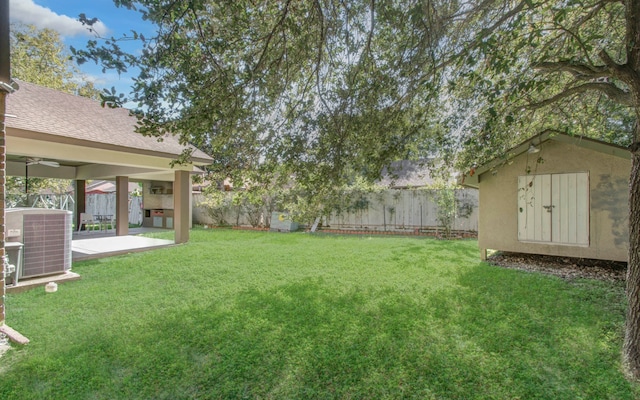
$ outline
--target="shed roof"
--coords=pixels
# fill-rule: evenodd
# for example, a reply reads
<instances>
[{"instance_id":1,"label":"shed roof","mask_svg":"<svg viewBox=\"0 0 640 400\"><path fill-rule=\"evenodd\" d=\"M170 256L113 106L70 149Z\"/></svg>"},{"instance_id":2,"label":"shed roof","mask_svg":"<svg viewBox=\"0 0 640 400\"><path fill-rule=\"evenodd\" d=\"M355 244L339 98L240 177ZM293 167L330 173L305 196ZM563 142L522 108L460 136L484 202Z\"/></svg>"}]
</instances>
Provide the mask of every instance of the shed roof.
<instances>
[{"instance_id":1,"label":"shed roof","mask_svg":"<svg viewBox=\"0 0 640 400\"><path fill-rule=\"evenodd\" d=\"M506 152L501 156L494 159L461 175L461 184L470 187L478 188L479 184L479 178L482 174L495 169L506 163L515 157L528 151L531 145L535 146L539 146L543 143L550 140L571 144L613 156L627 159L631 159L631 154L628 148L598 140L581 136L573 136L558 132L551 132L547 131L526 140Z\"/></svg>"}]
</instances>

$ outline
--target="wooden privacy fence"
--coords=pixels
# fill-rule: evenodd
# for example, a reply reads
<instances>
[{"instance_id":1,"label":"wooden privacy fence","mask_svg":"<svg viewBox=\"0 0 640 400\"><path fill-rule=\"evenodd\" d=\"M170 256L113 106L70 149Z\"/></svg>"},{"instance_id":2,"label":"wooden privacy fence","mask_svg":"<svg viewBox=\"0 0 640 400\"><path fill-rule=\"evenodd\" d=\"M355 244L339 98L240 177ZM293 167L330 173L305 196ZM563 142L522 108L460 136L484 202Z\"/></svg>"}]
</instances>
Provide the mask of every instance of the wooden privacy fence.
<instances>
[{"instance_id":1,"label":"wooden privacy fence","mask_svg":"<svg viewBox=\"0 0 640 400\"><path fill-rule=\"evenodd\" d=\"M86 196L86 208L85 212L95 215L116 215L116 193L94 194L90 194ZM143 206L142 197L130 195L128 203L129 219L129 224L137 225L141 225L143 220Z\"/></svg>"},{"instance_id":2,"label":"wooden privacy fence","mask_svg":"<svg viewBox=\"0 0 640 400\"><path fill-rule=\"evenodd\" d=\"M322 218L321 229L355 230L402 233L438 233L444 230L437 200L438 191L422 189L388 190L368 194L359 199L355 205ZM478 192L474 189L455 189L455 200L454 215L450 228L454 234L476 235L478 227ZM224 220L226 224L234 226L251 226L256 219L254 215L249 215L240 207L229 207L216 217L219 220ZM195 194L193 198L193 222L197 224L218 225L207 208L201 204L205 198L203 194ZM272 211L265 208L261 211L261 221L263 226L269 226L269 220Z\"/></svg>"},{"instance_id":3,"label":"wooden privacy fence","mask_svg":"<svg viewBox=\"0 0 640 400\"><path fill-rule=\"evenodd\" d=\"M344 230L364 230L390 232L406 232L439 233L445 229L437 201L438 190L434 189L404 190L389 189L381 192L366 195L359 202L360 207L355 207L339 212L334 212L323 220L323 227ZM476 189L456 189L455 194L455 205L450 211L453 215L450 228L453 233L476 234L478 227L478 194Z\"/></svg>"}]
</instances>

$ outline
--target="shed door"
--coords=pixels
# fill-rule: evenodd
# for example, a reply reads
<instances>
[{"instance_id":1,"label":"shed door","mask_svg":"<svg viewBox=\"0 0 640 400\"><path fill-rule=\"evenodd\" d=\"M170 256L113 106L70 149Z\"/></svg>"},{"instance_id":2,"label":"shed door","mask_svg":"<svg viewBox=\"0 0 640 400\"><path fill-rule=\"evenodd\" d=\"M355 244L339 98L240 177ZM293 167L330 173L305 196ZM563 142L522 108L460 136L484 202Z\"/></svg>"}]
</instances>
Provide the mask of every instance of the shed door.
<instances>
[{"instance_id":1,"label":"shed door","mask_svg":"<svg viewBox=\"0 0 640 400\"><path fill-rule=\"evenodd\" d=\"M553 174L520 176L518 180L518 240L523 241L548 242L552 243L578 245L589 245L589 196L588 173L568 173L566 174Z\"/></svg>"}]
</instances>

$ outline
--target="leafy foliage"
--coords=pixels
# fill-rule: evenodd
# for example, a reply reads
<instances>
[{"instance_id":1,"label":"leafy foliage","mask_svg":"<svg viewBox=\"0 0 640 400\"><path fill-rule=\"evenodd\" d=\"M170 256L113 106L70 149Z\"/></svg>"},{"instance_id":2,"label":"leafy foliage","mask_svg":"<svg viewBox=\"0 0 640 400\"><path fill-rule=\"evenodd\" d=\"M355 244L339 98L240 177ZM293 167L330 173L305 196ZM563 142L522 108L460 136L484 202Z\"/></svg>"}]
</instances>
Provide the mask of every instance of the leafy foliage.
<instances>
[{"instance_id":1,"label":"leafy foliage","mask_svg":"<svg viewBox=\"0 0 640 400\"><path fill-rule=\"evenodd\" d=\"M602 63L600 49L609 48L615 62L624 61L625 7L619 3L588 0L565 2L545 0L541 2L494 0L479 3L403 1L355 1L347 3L331 0L304 2L286 0L267 2L210 0L175 2L117 0L116 5L140 10L141 17L156 24L158 34L151 39L135 33L118 38L90 41L86 50L71 49L78 62L97 61L104 67L123 71L133 66L141 69L133 89L140 108L140 132L151 136L171 132L213 155L216 161L211 170L220 178L285 183L293 178L314 204L319 204L319 193L352 180L355 174L373 180L390 161L437 153L462 169L495 157L522 139L548 129L603 139L620 144L629 144L635 114L629 103L629 84ZM121 40L140 40L144 47L140 57L124 52L119 45ZM102 95L104 103L116 106L127 100L113 91ZM89 26L95 21L82 14L80 19Z\"/></svg>"},{"instance_id":2,"label":"leafy foliage","mask_svg":"<svg viewBox=\"0 0 640 400\"><path fill-rule=\"evenodd\" d=\"M623 63L625 59L625 8L620 2L574 1L569 2L545 1L535 3L522 1L514 3L491 2L509 8L490 10L475 23L468 24L455 48L460 49L449 66L447 86L451 97L441 117L447 132L456 132L453 150L464 150L458 157L458 166L467 167L504 154L507 149L537 133L552 131L595 138L622 145L629 145L633 140L633 128L636 118L634 106L630 101L631 81L625 81L617 74L615 65L606 65L601 58L603 50L616 55L612 62ZM498 25L490 24L501 16L505 19Z\"/></svg>"},{"instance_id":3,"label":"leafy foliage","mask_svg":"<svg viewBox=\"0 0 640 400\"><path fill-rule=\"evenodd\" d=\"M71 59L71 54L62 41L59 34L50 28L39 29L31 25L12 24L10 40L12 76L18 79L50 88L95 99L99 98L99 90L95 88L92 82L83 80L79 70Z\"/></svg>"},{"instance_id":4,"label":"leafy foliage","mask_svg":"<svg viewBox=\"0 0 640 400\"><path fill-rule=\"evenodd\" d=\"M437 221L445 228L444 237L449 238L454 227L455 220L457 215L458 202L456 196L456 186L443 180L436 180L436 182L428 187L431 197L437 206Z\"/></svg>"},{"instance_id":5,"label":"leafy foliage","mask_svg":"<svg viewBox=\"0 0 640 400\"><path fill-rule=\"evenodd\" d=\"M79 60L102 60L104 66L122 69L131 64L142 70L134 85L135 99L144 110L140 132L155 136L167 132L177 133L183 142L189 142L210 152L216 160L214 171L245 178L249 171L260 170L252 180L272 181L277 175L286 180L292 176L309 194L321 186L339 186L354 174L376 177L387 161L409 154L416 137L428 131L428 115L437 95L436 88L423 75L423 66L435 63L429 50L443 30L429 27L429 15L424 15L421 0L400 4L388 0L378 3L325 1L319 2L294 2L206 1L161 3L153 1L117 2L121 5L139 7L144 17L158 25L157 37L145 40L142 57L133 60L122 52L113 38L101 49L93 41L87 50L74 52Z\"/></svg>"}]
</instances>

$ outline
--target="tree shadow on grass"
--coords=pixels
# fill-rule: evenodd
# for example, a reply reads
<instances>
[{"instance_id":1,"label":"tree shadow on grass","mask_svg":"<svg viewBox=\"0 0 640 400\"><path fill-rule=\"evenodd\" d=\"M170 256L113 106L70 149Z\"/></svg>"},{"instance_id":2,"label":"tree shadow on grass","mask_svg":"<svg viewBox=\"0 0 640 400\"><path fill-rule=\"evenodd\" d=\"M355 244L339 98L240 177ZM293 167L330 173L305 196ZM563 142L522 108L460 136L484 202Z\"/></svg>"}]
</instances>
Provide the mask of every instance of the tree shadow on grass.
<instances>
[{"instance_id":1,"label":"tree shadow on grass","mask_svg":"<svg viewBox=\"0 0 640 400\"><path fill-rule=\"evenodd\" d=\"M0 384L0 393L18 398L251 398L553 398L633 398L633 389L616 369L621 319L618 292L587 283L578 288L556 279L513 271L504 271L482 264L464 270L453 286L421 291L386 286L341 288L314 278L266 289L248 289L229 301L206 304L181 304L159 314L152 324L129 324L124 332L119 328L95 330L76 340L63 352L12 367L12 385Z\"/></svg>"},{"instance_id":2,"label":"tree shadow on grass","mask_svg":"<svg viewBox=\"0 0 640 400\"><path fill-rule=\"evenodd\" d=\"M521 398L636 398L639 388L626 381L620 370L620 353L622 345L625 301L623 284L588 280L578 280L571 282L535 273L507 270L485 264L481 264L465 272L458 281L461 287L457 294L463 307L446 318L449 326L465 326L464 338L480 355L500 361L498 370ZM451 300L443 301L451 305Z\"/></svg>"}]
</instances>

